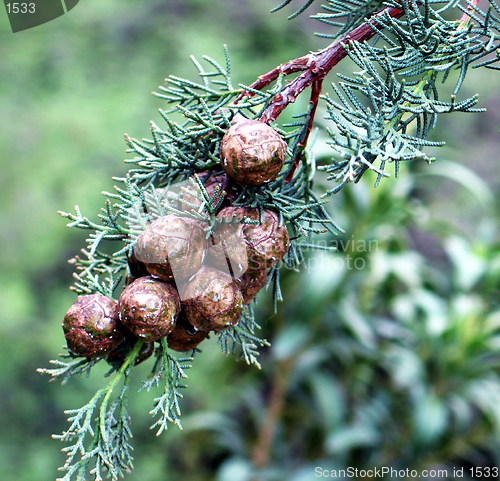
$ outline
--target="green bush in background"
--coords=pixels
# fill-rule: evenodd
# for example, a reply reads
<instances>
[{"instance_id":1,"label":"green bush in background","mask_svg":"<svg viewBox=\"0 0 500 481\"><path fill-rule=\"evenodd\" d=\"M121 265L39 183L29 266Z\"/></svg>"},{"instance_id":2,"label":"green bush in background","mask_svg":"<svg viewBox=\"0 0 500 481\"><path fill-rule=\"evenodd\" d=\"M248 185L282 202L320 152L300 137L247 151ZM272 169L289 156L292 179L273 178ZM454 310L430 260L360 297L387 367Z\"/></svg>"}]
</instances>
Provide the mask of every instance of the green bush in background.
<instances>
[{"instance_id":1,"label":"green bush in background","mask_svg":"<svg viewBox=\"0 0 500 481\"><path fill-rule=\"evenodd\" d=\"M447 123L437 135L450 145L435 153L441 160L431 166L408 166L398 181L386 180L375 190L369 180L347 187L331 204L332 214L347 234L332 240L339 252L311 255L309 271L286 274L283 287L286 301L275 315L265 294L259 301L259 318L272 347L262 353L262 372L221 355L214 340L209 342L192 370L184 401L184 433L172 429L157 440L148 428L150 399L145 393L135 394L131 408L134 421L136 468L128 480L269 480L312 481L316 465L329 469L386 465L397 467L472 466L500 465L499 297L500 263L497 233L499 170L493 161L497 156L498 95L492 87L481 99L491 112ZM12 481L53 480L63 457L50 435L66 426L62 410L80 406L103 380L99 376L73 381L63 389L35 373L35 369L56 355L63 340L60 321L75 296L67 290L72 271L65 261L80 249L84 236L66 229L56 210L70 210L76 201L87 211L100 207L99 191L111 188L110 176L125 173L123 132L140 137L161 102L148 94L169 74L189 76L192 70L187 56L222 53L222 43L230 44L235 78L246 84L279 63L324 45L303 32L305 19L287 22L283 14L269 15L270 2L236 2L171 1L92 2L88 0L56 21L15 35L2 29L0 47L0 200L0 332L2 340L0 382L0 480ZM474 77L477 85L494 85L494 73L481 72ZM316 145L321 161L321 139Z\"/></svg>"}]
</instances>

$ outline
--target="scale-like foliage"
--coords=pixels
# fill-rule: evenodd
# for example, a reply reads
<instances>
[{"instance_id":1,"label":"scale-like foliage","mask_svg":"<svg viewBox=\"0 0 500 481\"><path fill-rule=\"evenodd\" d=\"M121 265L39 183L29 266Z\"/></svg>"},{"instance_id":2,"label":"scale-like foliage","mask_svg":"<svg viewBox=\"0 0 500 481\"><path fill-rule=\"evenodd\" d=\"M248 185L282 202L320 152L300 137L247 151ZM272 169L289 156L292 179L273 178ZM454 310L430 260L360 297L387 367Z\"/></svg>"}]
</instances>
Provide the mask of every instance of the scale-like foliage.
<instances>
[{"instance_id":1,"label":"scale-like foliage","mask_svg":"<svg viewBox=\"0 0 500 481\"><path fill-rule=\"evenodd\" d=\"M339 185L330 189L327 194L333 194L350 181L356 182L366 170L371 169L378 174L376 184L387 174L386 169L388 163L396 163L396 173L401 161L417 159L430 160L423 150L424 146L438 146L444 143L426 140L435 127L440 116L454 112L478 112L484 110L475 108L478 100L477 95L458 101L457 95L469 67L477 65L479 60L493 53L498 47L498 21L490 14L483 13L483 28L469 26L469 17L459 22L445 20L434 6L443 3L433 1L417 3L404 2L391 2L392 6L404 6L406 13L404 20L382 15L376 22L384 26L376 44L354 42L349 44L348 55L360 70L351 77L340 75L341 81L333 87L337 100L326 97L328 117L334 123L329 132L332 139L331 146L338 155L331 164L322 167ZM440 99L440 85L448 80L455 83L451 97L447 100ZM450 74L454 69L459 71L458 77L453 78ZM480 11L471 6L469 13L473 11L479 15ZM491 66L492 59L480 65ZM491 39L485 44L485 38Z\"/></svg>"},{"instance_id":2,"label":"scale-like foliage","mask_svg":"<svg viewBox=\"0 0 500 481\"><path fill-rule=\"evenodd\" d=\"M270 345L267 341L259 338L255 333L260 327L255 320L254 314L252 306L248 306L244 312L238 325L227 330L220 332L218 340L222 350L226 354L230 354L239 351L240 356L244 359L247 364L254 365L260 370L261 366L258 360L259 352L258 348Z\"/></svg>"},{"instance_id":3,"label":"scale-like foliage","mask_svg":"<svg viewBox=\"0 0 500 481\"><path fill-rule=\"evenodd\" d=\"M180 420L181 412L179 401L182 397L180 390L186 387L182 382L187 378L186 370L190 368L194 357L188 357L178 358L169 352L166 340L164 338L160 344L159 353L149 380L144 383L142 389L149 391L154 388L163 385L163 390L162 395L156 398L153 410L150 412L153 416L158 418L151 427L153 429L157 428L157 436L167 429L170 422L182 429Z\"/></svg>"},{"instance_id":4,"label":"scale-like foliage","mask_svg":"<svg viewBox=\"0 0 500 481\"><path fill-rule=\"evenodd\" d=\"M131 434L127 409L127 398L130 369L143 343L139 342L131 351L120 368L112 377L107 386L97 391L90 401L83 408L69 410L65 412L68 416L69 428L60 435L52 436L67 444L63 451L67 456L65 464L59 469L66 474L57 481L86 481L90 474L96 481L100 481L106 478L116 480L120 478L133 467L130 442ZM122 386L116 400L112 402L112 396L122 381ZM57 378L58 372L48 372Z\"/></svg>"}]
</instances>

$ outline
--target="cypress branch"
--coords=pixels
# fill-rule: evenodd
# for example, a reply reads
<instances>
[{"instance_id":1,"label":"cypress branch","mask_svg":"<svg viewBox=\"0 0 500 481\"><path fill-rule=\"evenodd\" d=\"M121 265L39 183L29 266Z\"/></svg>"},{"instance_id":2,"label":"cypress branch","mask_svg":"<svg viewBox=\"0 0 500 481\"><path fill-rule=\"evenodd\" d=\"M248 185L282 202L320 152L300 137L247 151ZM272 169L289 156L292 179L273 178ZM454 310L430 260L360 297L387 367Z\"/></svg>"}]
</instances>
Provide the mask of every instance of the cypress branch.
<instances>
[{"instance_id":1,"label":"cypress branch","mask_svg":"<svg viewBox=\"0 0 500 481\"><path fill-rule=\"evenodd\" d=\"M115 191L103 193L106 199L95 221L76 207L74 213L61 213L70 226L89 231L85 248L70 261L75 267L73 290L82 295L97 293L114 299L123 279L129 282L134 278L130 262L137 240L152 222L171 213L204 223L203 233L210 239L223 222L216 215L225 202L240 207L272 210L289 231L290 245L282 264L297 271L304 263L306 249L333 249L316 242L318 235L329 232L335 235L343 232L324 207L329 198L350 182L358 182L367 171L376 173L376 185L389 175L388 166L393 163L396 176L401 162L417 159L432 162L424 151L427 146L440 146L442 142L427 139L441 117L446 114L479 112L477 96L457 97L470 68L498 68L499 8L493 0L485 12L478 7L478 1L398 0L327 0L323 13L312 16L335 29L333 43L321 50L281 64L246 86L233 82L227 47L222 64L207 56L191 59L199 75L198 82L170 75L155 94L168 105L159 111L163 123L150 122L150 139L136 139L125 134L131 168L124 178L115 178ZM67 411L70 428L57 438L67 443L63 481L106 478L116 480L132 469L130 421L127 412L128 383L135 361L139 360L143 341L125 345L123 361L113 362L110 380L83 408ZM233 123L242 119L258 120L271 125L286 143L286 157L278 177L261 186L239 185L224 172L220 157L221 140ZM185 379L198 349L194 348L189 356L175 356L164 337L155 350L152 372L141 388L147 390L161 388L151 412L158 435L173 423L181 428L181 402ZM259 349L270 344L259 336L252 305L247 305L238 324L216 334L223 353L235 353L259 369ZM310 147L312 130L320 103L325 107L332 158L326 165L317 166ZM65 384L73 375L88 374L94 365L105 358L89 359L66 355L52 363L54 368L38 370ZM310 88L308 107L287 124L277 122L284 109ZM350 75L338 75L330 96L323 91L326 78L343 58L353 62L356 70ZM268 271L267 287L271 289L275 310L282 299L279 264ZM313 183L319 170L327 173L329 183L324 192L318 193ZM451 82L456 71L451 98L441 98L441 83ZM223 182L210 193L206 181L213 175L225 176ZM225 222L255 225L260 223L245 216ZM314 0L306 0L290 18L297 16L313 5ZM448 13L454 9L461 15L450 21ZM286 0L274 10L287 7L291 0Z\"/></svg>"}]
</instances>

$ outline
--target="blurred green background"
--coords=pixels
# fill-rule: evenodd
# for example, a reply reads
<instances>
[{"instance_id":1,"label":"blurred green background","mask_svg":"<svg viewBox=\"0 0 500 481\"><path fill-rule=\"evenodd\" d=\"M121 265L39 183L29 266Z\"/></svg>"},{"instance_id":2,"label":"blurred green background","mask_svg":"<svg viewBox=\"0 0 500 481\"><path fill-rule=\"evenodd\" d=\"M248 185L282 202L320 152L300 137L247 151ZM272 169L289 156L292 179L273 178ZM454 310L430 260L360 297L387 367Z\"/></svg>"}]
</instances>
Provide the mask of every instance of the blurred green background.
<instances>
[{"instance_id":1,"label":"blurred green background","mask_svg":"<svg viewBox=\"0 0 500 481\"><path fill-rule=\"evenodd\" d=\"M336 254L311 255L308 271L284 273L284 300L275 316L267 292L260 295L258 317L273 347L262 352L262 372L221 354L214 338L207 342L192 370L183 402L184 432L174 427L157 439L149 428L152 396L137 392L131 396L136 466L128 481L248 481L252 480L301 481L315 480L315 466L327 469L385 466L408 468L500 466L500 258L497 227L500 172L498 165L499 83L493 71L473 71L463 95L479 92L487 113L451 116L440 125L435 138L446 139L448 146L433 153L440 159L433 165L406 165L399 180L389 179L373 190L373 178L347 188L329 204L334 217L347 233L332 242L340 248ZM67 229L57 210L71 211L77 202L87 214L97 213L102 203L101 191L112 188L111 176L126 172L124 133L147 138L149 120L159 120L160 100L149 94L169 74L188 77L195 75L188 56L207 54L222 61L222 44L231 47L234 82L248 83L279 63L327 45L310 34L321 26L304 17L289 22L285 13L269 14L273 1L132 0L84 1L68 14L48 24L13 35L9 30L6 14L0 15L0 340L0 481L53 481L63 460L59 443L49 436L66 428L63 410L82 406L103 381L99 372L61 387L34 372L57 355L64 340L59 324L75 296L68 290L72 272L66 261L83 246L84 234ZM326 149L320 137L316 146L320 161ZM301 110L301 100L286 115Z\"/></svg>"}]
</instances>

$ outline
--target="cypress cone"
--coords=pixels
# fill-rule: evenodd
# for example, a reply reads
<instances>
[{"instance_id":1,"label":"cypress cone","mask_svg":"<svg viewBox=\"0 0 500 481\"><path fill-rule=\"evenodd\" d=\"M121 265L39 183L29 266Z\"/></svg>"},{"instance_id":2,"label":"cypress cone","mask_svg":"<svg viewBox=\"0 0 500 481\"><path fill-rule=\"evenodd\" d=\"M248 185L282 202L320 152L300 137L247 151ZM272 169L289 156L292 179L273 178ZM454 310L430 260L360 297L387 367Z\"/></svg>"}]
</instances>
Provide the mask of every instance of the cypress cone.
<instances>
[{"instance_id":1,"label":"cypress cone","mask_svg":"<svg viewBox=\"0 0 500 481\"><path fill-rule=\"evenodd\" d=\"M238 287L230 275L208 266L204 266L196 275L192 277L182 291L182 307L187 321L198 329L208 331L225 329L237 324L243 310L243 297Z\"/></svg>"},{"instance_id":2,"label":"cypress cone","mask_svg":"<svg viewBox=\"0 0 500 481\"><path fill-rule=\"evenodd\" d=\"M176 351L183 352L192 350L208 337L209 331L200 330L196 328L187 321L184 311L181 311L174 328L167 338L167 343L169 348Z\"/></svg>"},{"instance_id":3,"label":"cypress cone","mask_svg":"<svg viewBox=\"0 0 500 481\"><path fill-rule=\"evenodd\" d=\"M166 281L171 281L175 279L184 279L189 277L200 269L206 250L206 241L202 223L190 218L170 214L157 219L147 226L143 233L138 237L134 252L137 259L145 264L149 273Z\"/></svg>"},{"instance_id":4,"label":"cypress cone","mask_svg":"<svg viewBox=\"0 0 500 481\"><path fill-rule=\"evenodd\" d=\"M172 330L180 310L180 301L178 293L173 284L167 283L152 277L141 277L125 288L120 297L118 304L121 321L133 335L148 342L156 341L167 336Z\"/></svg>"},{"instance_id":5,"label":"cypress cone","mask_svg":"<svg viewBox=\"0 0 500 481\"><path fill-rule=\"evenodd\" d=\"M288 250L289 246L289 237L287 229L285 225L279 223L279 218L277 214L270 210L264 209L261 216L258 209L245 207L228 207L221 210L218 215L219 219L225 219L225 222L241 220L245 218L252 220L260 221L260 224L242 224L242 230L247 249L248 262L249 268L263 269L267 269L273 266L283 258Z\"/></svg>"},{"instance_id":6,"label":"cypress cone","mask_svg":"<svg viewBox=\"0 0 500 481\"><path fill-rule=\"evenodd\" d=\"M255 297L258 293L265 285L267 281L267 269L251 268L244 273L240 279L238 279L238 284L242 293L245 304L249 304Z\"/></svg>"},{"instance_id":7,"label":"cypress cone","mask_svg":"<svg viewBox=\"0 0 500 481\"><path fill-rule=\"evenodd\" d=\"M125 341L107 355L106 359L108 363L117 368L121 366L127 355L134 346L137 341L137 338L127 331ZM134 365L138 365L148 359L154 352L154 342L144 342L136 358Z\"/></svg>"},{"instance_id":8,"label":"cypress cone","mask_svg":"<svg viewBox=\"0 0 500 481\"><path fill-rule=\"evenodd\" d=\"M62 325L69 351L75 355L93 358L105 356L123 342L125 335L124 331L119 322L118 309L116 301L101 294L92 294L78 297L66 314Z\"/></svg>"},{"instance_id":9,"label":"cypress cone","mask_svg":"<svg viewBox=\"0 0 500 481\"><path fill-rule=\"evenodd\" d=\"M246 119L233 124L225 134L221 142L220 155L222 165L227 174L239 184L253 186L259 186L276 179L284 164L287 149L287 145L276 131L264 122Z\"/></svg>"},{"instance_id":10,"label":"cypress cone","mask_svg":"<svg viewBox=\"0 0 500 481\"><path fill-rule=\"evenodd\" d=\"M128 272L126 277L125 282L127 286L136 279L140 277L149 276L149 273L147 269L145 264L139 261L136 256L134 251L132 250L127 259L128 263Z\"/></svg>"},{"instance_id":11,"label":"cypress cone","mask_svg":"<svg viewBox=\"0 0 500 481\"><path fill-rule=\"evenodd\" d=\"M215 202L218 202L224 195L224 204L228 204L230 199L235 197L236 192L234 188L227 188L227 175L224 173L209 173L208 170L197 174L198 178L202 182L207 193L210 199L212 199L218 190L218 194L215 198ZM181 210L188 211L192 209L199 210L203 202L202 201L203 196L201 190L196 183L193 185L190 181L189 185L183 188L179 197L179 209Z\"/></svg>"},{"instance_id":12,"label":"cypress cone","mask_svg":"<svg viewBox=\"0 0 500 481\"><path fill-rule=\"evenodd\" d=\"M243 224L239 223L222 223L209 240L209 246L207 252L207 258L204 264L220 270L230 275L235 278L240 278L248 268L248 250L246 240L243 231Z\"/></svg>"}]
</instances>

